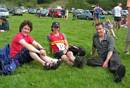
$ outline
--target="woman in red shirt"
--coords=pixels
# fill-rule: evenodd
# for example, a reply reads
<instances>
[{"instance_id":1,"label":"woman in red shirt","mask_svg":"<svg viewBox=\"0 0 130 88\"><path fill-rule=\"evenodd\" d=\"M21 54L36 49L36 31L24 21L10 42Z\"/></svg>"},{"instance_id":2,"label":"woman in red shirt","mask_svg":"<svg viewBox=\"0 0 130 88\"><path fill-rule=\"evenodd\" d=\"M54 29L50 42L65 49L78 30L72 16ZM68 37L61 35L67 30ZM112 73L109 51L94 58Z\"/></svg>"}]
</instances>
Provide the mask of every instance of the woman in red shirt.
<instances>
[{"instance_id":1,"label":"woman in red shirt","mask_svg":"<svg viewBox=\"0 0 130 88\"><path fill-rule=\"evenodd\" d=\"M37 61L43 65L46 69L56 69L59 65L59 61L57 59L53 59L47 56L46 53L45 49L36 41L29 35L32 30L32 23L30 21L26 20L22 22L19 28L19 33L16 34L12 40L11 44L10 45L10 58L8 59L11 59L11 62L3 67L2 70L4 74L8 74L8 72L10 72L14 71L17 65L21 65L25 63L27 63L33 60L33 59ZM13 63L15 64L12 64Z\"/></svg>"}]
</instances>

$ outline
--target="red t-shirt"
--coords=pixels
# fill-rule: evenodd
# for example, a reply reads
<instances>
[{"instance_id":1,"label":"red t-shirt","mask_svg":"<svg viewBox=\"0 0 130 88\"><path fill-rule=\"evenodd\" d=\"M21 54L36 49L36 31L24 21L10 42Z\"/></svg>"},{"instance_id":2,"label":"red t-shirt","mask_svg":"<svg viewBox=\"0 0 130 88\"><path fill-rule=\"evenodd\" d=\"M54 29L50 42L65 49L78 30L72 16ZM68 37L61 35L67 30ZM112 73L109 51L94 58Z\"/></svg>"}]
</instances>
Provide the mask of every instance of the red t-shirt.
<instances>
[{"instance_id":1,"label":"red t-shirt","mask_svg":"<svg viewBox=\"0 0 130 88\"><path fill-rule=\"evenodd\" d=\"M10 45L10 56L13 57L18 53L24 48L19 42L21 39L24 39L27 43L32 44L32 43L34 39L30 36L29 35L25 36L20 32L21 33L16 34L13 39Z\"/></svg>"}]
</instances>

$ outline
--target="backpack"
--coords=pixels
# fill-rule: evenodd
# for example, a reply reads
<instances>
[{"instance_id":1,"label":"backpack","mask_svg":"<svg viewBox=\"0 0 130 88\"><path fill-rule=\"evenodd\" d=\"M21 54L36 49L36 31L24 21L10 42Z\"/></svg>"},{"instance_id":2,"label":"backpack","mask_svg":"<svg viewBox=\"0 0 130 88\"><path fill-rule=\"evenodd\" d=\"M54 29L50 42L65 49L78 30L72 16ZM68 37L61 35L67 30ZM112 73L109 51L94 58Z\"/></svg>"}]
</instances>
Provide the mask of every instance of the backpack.
<instances>
[{"instance_id":1,"label":"backpack","mask_svg":"<svg viewBox=\"0 0 130 88\"><path fill-rule=\"evenodd\" d=\"M16 65L14 61L10 59L10 57L9 52L10 54L10 48L8 43L5 47L1 48L0 49L0 72L1 76L3 74L5 75L12 74L10 73L16 69Z\"/></svg>"},{"instance_id":2,"label":"backpack","mask_svg":"<svg viewBox=\"0 0 130 88\"><path fill-rule=\"evenodd\" d=\"M70 45L68 50L74 52L72 53L76 56L85 56L86 52L85 49L79 46L72 45L71 47Z\"/></svg>"},{"instance_id":3,"label":"backpack","mask_svg":"<svg viewBox=\"0 0 130 88\"><path fill-rule=\"evenodd\" d=\"M9 58L10 56L9 55L10 47L9 49L9 45L8 43L5 47L1 48L0 49L0 60L2 63L3 64L8 64L10 59Z\"/></svg>"}]
</instances>

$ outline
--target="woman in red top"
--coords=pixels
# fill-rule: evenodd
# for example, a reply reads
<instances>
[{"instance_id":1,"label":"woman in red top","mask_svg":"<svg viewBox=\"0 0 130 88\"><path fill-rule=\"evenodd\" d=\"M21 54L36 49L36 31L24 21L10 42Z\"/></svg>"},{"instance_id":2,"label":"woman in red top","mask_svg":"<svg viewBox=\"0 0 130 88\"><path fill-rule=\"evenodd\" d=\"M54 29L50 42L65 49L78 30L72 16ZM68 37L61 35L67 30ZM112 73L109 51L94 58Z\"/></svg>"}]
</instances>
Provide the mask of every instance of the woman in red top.
<instances>
[{"instance_id":1,"label":"woman in red top","mask_svg":"<svg viewBox=\"0 0 130 88\"><path fill-rule=\"evenodd\" d=\"M19 28L19 33L15 35L10 45L10 56L11 60L10 64L5 65L2 70L4 74L8 74L8 72L10 72L14 71L16 67L17 65L21 65L22 64L27 63L33 60L33 59L37 61L43 65L46 69L50 69L51 68L56 69L59 65L58 61L57 59L53 59L47 56L45 51L43 47L29 35L32 30L32 23L30 21L26 20L22 22ZM16 66L14 65L16 64ZM15 64L12 64L13 63Z\"/></svg>"},{"instance_id":2,"label":"woman in red top","mask_svg":"<svg viewBox=\"0 0 130 88\"><path fill-rule=\"evenodd\" d=\"M68 42L64 34L60 32L60 23L58 22L53 22L51 27L51 31L53 31L48 35L48 39L50 44L50 48L55 57L56 58L60 59L71 65L75 65L74 66L76 65L74 64L79 62L79 64L81 64L73 54L73 52L68 50L69 47Z\"/></svg>"},{"instance_id":3,"label":"woman in red top","mask_svg":"<svg viewBox=\"0 0 130 88\"><path fill-rule=\"evenodd\" d=\"M15 58L17 55L18 54L25 50L26 52L27 50L26 54L28 51L28 56L31 57L31 58L36 60L44 66L54 64L54 63L56 64L58 60L54 59L51 58L47 56L45 51L43 47L29 35L32 30L32 23L29 21L25 21L20 25L19 32L15 37L14 37L10 46L10 56L13 58ZM31 60L29 58L25 58L23 59L27 59Z\"/></svg>"}]
</instances>

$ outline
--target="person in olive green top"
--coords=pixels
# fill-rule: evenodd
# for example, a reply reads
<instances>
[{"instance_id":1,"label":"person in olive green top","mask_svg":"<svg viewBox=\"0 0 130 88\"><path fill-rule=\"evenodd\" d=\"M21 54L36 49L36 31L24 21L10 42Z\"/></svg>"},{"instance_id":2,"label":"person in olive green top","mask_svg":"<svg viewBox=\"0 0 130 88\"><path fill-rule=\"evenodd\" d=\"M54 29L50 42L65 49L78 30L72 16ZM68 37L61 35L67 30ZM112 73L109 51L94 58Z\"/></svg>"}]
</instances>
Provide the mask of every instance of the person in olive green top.
<instances>
[{"instance_id":1,"label":"person in olive green top","mask_svg":"<svg viewBox=\"0 0 130 88\"><path fill-rule=\"evenodd\" d=\"M104 68L109 68L111 72L112 71L113 73L115 78L114 81L116 82L120 82L123 78L125 75L125 66L121 64L120 58L114 47L114 41L113 37L109 34L109 31L108 31L103 28L103 24L102 23L98 23L97 25L96 23L96 32L93 37L92 53L92 57L95 57L96 51L96 49L99 57L98 59L96 58L88 59L87 61L87 65L94 66L100 66Z\"/></svg>"}]
</instances>

